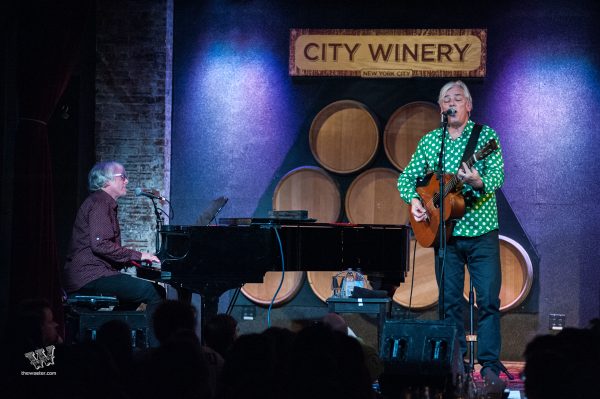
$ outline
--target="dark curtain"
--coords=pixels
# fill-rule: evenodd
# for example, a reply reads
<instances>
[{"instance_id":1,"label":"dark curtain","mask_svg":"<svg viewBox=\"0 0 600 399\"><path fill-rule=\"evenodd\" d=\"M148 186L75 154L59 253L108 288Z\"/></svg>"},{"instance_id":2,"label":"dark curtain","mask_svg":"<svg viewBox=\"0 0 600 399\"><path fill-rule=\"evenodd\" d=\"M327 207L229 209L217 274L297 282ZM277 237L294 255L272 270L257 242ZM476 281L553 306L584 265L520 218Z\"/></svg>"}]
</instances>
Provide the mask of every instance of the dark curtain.
<instances>
[{"instance_id":1,"label":"dark curtain","mask_svg":"<svg viewBox=\"0 0 600 399\"><path fill-rule=\"evenodd\" d=\"M30 1L20 1L18 12L18 55L17 66L19 119L15 147L13 198L14 198L10 281L10 304L14 305L25 298L38 297L46 298L52 305L57 321L62 324L62 294L54 219L51 158L47 125L77 63L83 30L93 11L93 0Z\"/></svg>"}]
</instances>

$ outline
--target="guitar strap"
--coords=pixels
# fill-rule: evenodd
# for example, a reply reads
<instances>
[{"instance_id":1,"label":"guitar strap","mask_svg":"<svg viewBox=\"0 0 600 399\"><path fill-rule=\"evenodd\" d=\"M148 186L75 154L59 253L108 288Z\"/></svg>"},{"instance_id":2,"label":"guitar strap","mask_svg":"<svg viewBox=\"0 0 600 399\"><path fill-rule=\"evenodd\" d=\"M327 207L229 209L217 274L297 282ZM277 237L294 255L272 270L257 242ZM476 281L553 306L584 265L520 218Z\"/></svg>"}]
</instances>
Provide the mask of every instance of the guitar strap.
<instances>
[{"instance_id":1,"label":"guitar strap","mask_svg":"<svg viewBox=\"0 0 600 399\"><path fill-rule=\"evenodd\" d=\"M468 142L464 152L463 157L459 166L460 167L463 163L468 161L470 157L474 154L475 147L476 145L482 129L482 124L475 124L473 128Z\"/></svg>"},{"instance_id":2,"label":"guitar strap","mask_svg":"<svg viewBox=\"0 0 600 399\"><path fill-rule=\"evenodd\" d=\"M467 162L474 152L480 133L482 129L482 124L475 124L472 130L471 135L468 142L464 152L462 160L459 166L459 169L462 165L462 163ZM471 206L475 201L472 191L468 191L465 193L463 193L463 197L467 206Z\"/></svg>"}]
</instances>

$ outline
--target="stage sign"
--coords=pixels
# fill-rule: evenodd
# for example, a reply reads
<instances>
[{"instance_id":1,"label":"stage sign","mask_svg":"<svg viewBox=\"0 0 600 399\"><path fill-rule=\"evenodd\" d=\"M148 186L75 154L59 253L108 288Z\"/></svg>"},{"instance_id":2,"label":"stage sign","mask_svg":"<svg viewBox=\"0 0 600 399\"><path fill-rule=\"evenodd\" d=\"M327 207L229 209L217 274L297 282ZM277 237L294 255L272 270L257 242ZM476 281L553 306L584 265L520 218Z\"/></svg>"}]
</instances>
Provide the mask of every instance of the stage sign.
<instances>
[{"instance_id":1,"label":"stage sign","mask_svg":"<svg viewBox=\"0 0 600 399\"><path fill-rule=\"evenodd\" d=\"M289 75L294 76L352 76L368 78L448 77L486 77L486 49L487 29L410 29L394 30L372 29L349 30L317 29L290 29Z\"/></svg>"}]
</instances>

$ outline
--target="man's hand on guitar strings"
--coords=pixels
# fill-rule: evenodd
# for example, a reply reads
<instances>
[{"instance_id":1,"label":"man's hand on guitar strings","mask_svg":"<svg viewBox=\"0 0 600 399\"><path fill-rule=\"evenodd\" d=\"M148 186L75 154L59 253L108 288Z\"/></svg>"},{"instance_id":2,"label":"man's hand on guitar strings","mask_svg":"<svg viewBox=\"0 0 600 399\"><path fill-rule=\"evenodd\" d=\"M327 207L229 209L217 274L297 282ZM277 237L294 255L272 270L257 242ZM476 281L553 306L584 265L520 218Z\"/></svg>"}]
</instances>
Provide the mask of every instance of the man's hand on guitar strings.
<instances>
[{"instance_id":1,"label":"man's hand on guitar strings","mask_svg":"<svg viewBox=\"0 0 600 399\"><path fill-rule=\"evenodd\" d=\"M426 209L422 206L421 201L417 198L413 198L411 202L411 212L415 220L419 222L423 221L428 219L428 217Z\"/></svg>"},{"instance_id":2,"label":"man's hand on guitar strings","mask_svg":"<svg viewBox=\"0 0 600 399\"><path fill-rule=\"evenodd\" d=\"M472 186L473 188L478 189L483 187L483 182L476 168L469 168L464 161L459 169L457 175L459 180Z\"/></svg>"}]
</instances>

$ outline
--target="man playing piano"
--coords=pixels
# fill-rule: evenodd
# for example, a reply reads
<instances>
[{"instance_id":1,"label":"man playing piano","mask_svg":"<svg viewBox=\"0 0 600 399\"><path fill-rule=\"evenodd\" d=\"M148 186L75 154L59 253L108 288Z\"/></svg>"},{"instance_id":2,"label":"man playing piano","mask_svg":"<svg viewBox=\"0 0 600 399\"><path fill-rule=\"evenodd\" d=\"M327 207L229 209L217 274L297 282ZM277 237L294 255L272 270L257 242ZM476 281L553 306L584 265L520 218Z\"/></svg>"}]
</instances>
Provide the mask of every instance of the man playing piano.
<instances>
[{"instance_id":1,"label":"man playing piano","mask_svg":"<svg viewBox=\"0 0 600 399\"><path fill-rule=\"evenodd\" d=\"M144 303L150 306L158 304L162 299L160 294L152 283L122 273L118 270L129 265L133 261L161 262L156 256L149 253L136 251L121 246L121 236L117 213L117 199L127 194L128 177L124 168L119 162L98 162L89 172L88 183L91 193L79 208L73 228L69 251L63 273L64 288L69 294L98 295L102 294L116 296L119 301L134 303Z\"/></svg>"},{"instance_id":2,"label":"man playing piano","mask_svg":"<svg viewBox=\"0 0 600 399\"><path fill-rule=\"evenodd\" d=\"M499 148L471 167L462 161L472 135L474 148L469 155L480 150L491 140L499 141L496 132L488 126L477 125L469 119L473 101L467 87L461 80L445 84L440 91L438 101L441 111L448 119L447 131L444 136L441 128L429 132L420 140L416 152L398 180L398 186L402 199L411 205L412 222L424 225L412 226L415 231L437 218L432 219L416 191L417 180L424 177L427 172L437 170L442 137L445 141L444 173L454 173L463 184L462 194L472 201L466 201L465 215L457 221L452 234L448 239L445 255L443 296L439 302L444 304L443 315L456 325L462 354L466 356L467 348L463 318L464 265L467 264L477 294L478 316L477 331L478 335L477 358L482 367L481 374L492 384L503 385L498 373L505 370L499 360L501 341L500 331L499 296L501 285L497 208L495 192L504 182L504 165L501 152ZM440 284L441 265L436 255L436 278Z\"/></svg>"}]
</instances>

